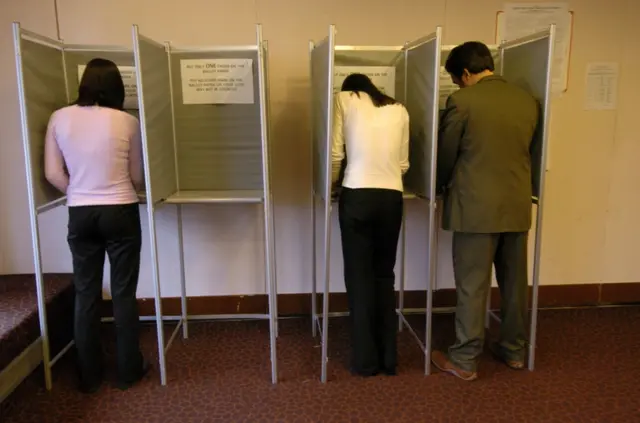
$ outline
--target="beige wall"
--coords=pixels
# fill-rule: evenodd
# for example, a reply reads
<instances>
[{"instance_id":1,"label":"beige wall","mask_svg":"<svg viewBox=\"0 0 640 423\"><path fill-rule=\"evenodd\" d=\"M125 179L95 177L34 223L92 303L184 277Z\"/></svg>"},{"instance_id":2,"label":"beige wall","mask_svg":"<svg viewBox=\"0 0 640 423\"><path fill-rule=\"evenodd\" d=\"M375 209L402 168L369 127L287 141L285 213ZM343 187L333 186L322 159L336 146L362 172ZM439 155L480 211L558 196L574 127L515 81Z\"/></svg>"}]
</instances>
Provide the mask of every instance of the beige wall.
<instances>
[{"instance_id":1,"label":"beige wall","mask_svg":"<svg viewBox=\"0 0 640 423\"><path fill-rule=\"evenodd\" d=\"M436 25L443 25L445 45L473 39L494 43L496 11L503 5L501 0L396 0L307 1L303 0L251 0L113 1L58 0L61 37L69 43L131 45L131 23L138 24L142 33L159 41L169 40L176 44L200 45L253 43L256 23L263 23L265 37L269 40L271 73L273 164L279 282L280 292L305 292L310 290L310 247L308 96L308 40L324 37L331 22L338 27L338 44L399 44L434 31ZM640 95L640 83L635 75L640 67L640 28L631 17L640 17L640 3L636 0L576 0L569 2L575 14L569 90L554 102L544 235L542 282L548 284L640 281L640 262L636 257L640 248L640 201L636 191L640 180L640 135L632 122L640 117L632 102ZM24 27L55 38L54 0L2 1L0 8L0 64L4 78L0 82L2 117L0 124L0 273L31 272L31 257L11 39L9 22L19 20ZM261 262L262 252L258 209L244 206L189 207L186 213L187 273L190 295L204 295L264 292L261 265L247 266L247 262ZM585 68L590 61L617 61L622 66L618 111L583 111ZM412 203L408 208L408 289L424 289L426 232L424 207ZM71 267L65 241L66 211L61 208L41 217L45 270L68 271ZM174 211L169 208L160 212L158 227L164 294L178 295ZM441 233L439 287L451 287L450 236ZM342 290L339 239L334 235L332 284L335 290ZM148 250L145 245L139 296L151 296Z\"/></svg>"}]
</instances>

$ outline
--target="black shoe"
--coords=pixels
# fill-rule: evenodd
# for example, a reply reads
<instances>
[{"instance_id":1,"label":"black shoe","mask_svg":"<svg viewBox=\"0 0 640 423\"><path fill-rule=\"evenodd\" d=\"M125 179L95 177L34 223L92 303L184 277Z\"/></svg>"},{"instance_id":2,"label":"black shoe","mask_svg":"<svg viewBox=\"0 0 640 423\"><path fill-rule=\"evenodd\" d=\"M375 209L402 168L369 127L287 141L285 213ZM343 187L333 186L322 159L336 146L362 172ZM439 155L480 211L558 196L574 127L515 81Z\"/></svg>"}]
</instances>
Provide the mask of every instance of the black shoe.
<instances>
[{"instance_id":1,"label":"black shoe","mask_svg":"<svg viewBox=\"0 0 640 423\"><path fill-rule=\"evenodd\" d=\"M117 388L124 391L127 390L143 379L147 375L151 368L150 362L144 361L138 375L132 379L128 380L119 380L117 384Z\"/></svg>"},{"instance_id":2,"label":"black shoe","mask_svg":"<svg viewBox=\"0 0 640 423\"><path fill-rule=\"evenodd\" d=\"M397 371L395 367L391 367L393 368L385 368L383 369L383 373L388 376L395 376L397 375Z\"/></svg>"},{"instance_id":3,"label":"black shoe","mask_svg":"<svg viewBox=\"0 0 640 423\"><path fill-rule=\"evenodd\" d=\"M103 372L99 371L91 376L85 375L83 378L82 373L78 372L78 376L79 380L78 389L81 393L88 394L92 394L98 391L102 385L103 379Z\"/></svg>"},{"instance_id":4,"label":"black shoe","mask_svg":"<svg viewBox=\"0 0 640 423\"><path fill-rule=\"evenodd\" d=\"M99 391L101 384L103 383L100 382L96 383L89 384L85 383L81 383L78 387L78 390L84 394L94 394Z\"/></svg>"},{"instance_id":5,"label":"black shoe","mask_svg":"<svg viewBox=\"0 0 640 423\"><path fill-rule=\"evenodd\" d=\"M374 370L362 370L356 369L352 367L350 371L351 371L352 375L357 376L366 377L370 377L377 376L380 372L378 369Z\"/></svg>"}]
</instances>

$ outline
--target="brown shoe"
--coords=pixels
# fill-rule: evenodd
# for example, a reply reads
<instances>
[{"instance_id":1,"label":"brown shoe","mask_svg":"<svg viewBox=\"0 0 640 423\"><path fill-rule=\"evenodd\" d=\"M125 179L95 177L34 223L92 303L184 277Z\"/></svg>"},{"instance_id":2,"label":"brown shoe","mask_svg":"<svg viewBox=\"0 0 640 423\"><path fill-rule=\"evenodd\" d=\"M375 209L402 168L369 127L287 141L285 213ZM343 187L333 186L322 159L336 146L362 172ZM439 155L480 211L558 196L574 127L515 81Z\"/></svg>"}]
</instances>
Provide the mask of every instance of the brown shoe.
<instances>
[{"instance_id":1,"label":"brown shoe","mask_svg":"<svg viewBox=\"0 0 640 423\"><path fill-rule=\"evenodd\" d=\"M440 371L444 372L449 373L463 380L468 381L475 381L478 377L477 372L473 372L461 369L452 363L449 359L447 355L442 352L438 351L433 351L431 355L431 361Z\"/></svg>"},{"instance_id":2,"label":"brown shoe","mask_svg":"<svg viewBox=\"0 0 640 423\"><path fill-rule=\"evenodd\" d=\"M489 350L490 350L495 359L507 365L510 369L515 370L522 370L525 368L525 364L523 360L515 360L507 358L500 346L498 342L492 342L489 346Z\"/></svg>"}]
</instances>

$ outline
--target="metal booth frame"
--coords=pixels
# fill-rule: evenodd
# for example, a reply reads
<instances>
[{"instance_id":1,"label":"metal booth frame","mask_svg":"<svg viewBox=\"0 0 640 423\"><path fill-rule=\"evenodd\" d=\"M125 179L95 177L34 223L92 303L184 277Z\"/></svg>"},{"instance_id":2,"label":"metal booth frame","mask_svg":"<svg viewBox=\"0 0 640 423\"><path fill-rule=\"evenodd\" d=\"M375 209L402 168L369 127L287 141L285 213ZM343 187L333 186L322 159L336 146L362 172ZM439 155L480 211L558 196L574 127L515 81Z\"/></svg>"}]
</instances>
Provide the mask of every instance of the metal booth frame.
<instances>
[{"instance_id":1,"label":"metal booth frame","mask_svg":"<svg viewBox=\"0 0 640 423\"><path fill-rule=\"evenodd\" d=\"M66 205L66 196L56 191L47 192L50 186L42 180L44 170L32 160L40 153L37 149L42 148L33 137L27 95L28 88L25 79L24 49L23 42L25 41L60 52L64 83L65 99L59 106L65 106L71 102L70 83L68 72L67 53L81 52L110 53L125 53L133 55L133 50L119 46L93 45L74 45L50 38L22 28L19 22L14 22L12 26L16 68L21 131L25 169L32 249L36 287L38 317L40 332L39 338L34 342L2 372L2 379L6 376L7 390L3 386L0 398L4 398L27 376L41 363L43 364L45 387L48 392L53 387L52 368L74 345L74 341L69 342L55 357L51 357L44 278L41 250L39 216L55 208ZM39 197L57 197L44 203Z\"/></svg>"},{"instance_id":2,"label":"metal booth frame","mask_svg":"<svg viewBox=\"0 0 640 423\"><path fill-rule=\"evenodd\" d=\"M267 76L267 42L263 39L262 26L258 24L256 28L256 45L197 47L174 47L169 43L161 44L140 34L137 25L133 25L132 31L137 70L138 94L141 112L140 117L144 150L147 209L152 258L152 275L155 293L155 305L161 385L167 385L166 355L181 328L183 338L188 339L188 322L194 320L269 319L271 371L271 379L274 384L278 381L276 342L278 324L274 229L268 137L269 133L267 114L268 103ZM257 94L259 105L260 134L262 165L262 188L261 192L223 191L181 191L179 178L177 140L175 124L176 118L175 114L173 77L171 73L171 55L175 53L219 53L222 52L257 52L258 86L253 89ZM269 300L269 310L267 314L224 315L220 314L188 315L182 218L182 206L194 204L261 204L263 209L264 227L265 277ZM170 195L156 199L152 190L153 170L150 166L149 149L148 119L145 115L144 76L141 70L143 61L140 45L145 42L165 51L169 68L169 94L171 98L171 111L176 187ZM181 316L163 316L162 308L157 236L155 211L166 204L177 206L177 220L181 297ZM165 344L163 322L176 320L179 322Z\"/></svg>"},{"instance_id":3,"label":"metal booth frame","mask_svg":"<svg viewBox=\"0 0 640 423\"><path fill-rule=\"evenodd\" d=\"M365 46L335 45L336 30L334 25L329 26L329 36L318 44L309 41L310 68L313 90L314 73L312 55L314 49L326 42L331 52L328 63L328 84L325 101L327 102L326 139L322 140L327 156L324 172L324 192L319 192L315 186L316 172L315 155L311 170L313 183L312 194L312 304L312 334L314 338L320 331L322 352L321 365L321 383L327 383L328 347L328 321L330 317L349 315L343 312L329 313L330 273L331 220L332 202L330 198L331 170L331 161L328 154L331 148L331 135L333 108L333 73L335 52L346 51L383 51L396 52L406 60L409 52L428 42L435 41L437 48L437 62L439 67L442 33L442 27L437 27L434 33L400 46ZM407 192L403 194L404 200L420 199L427 202L430 214L428 247L430 252L427 262L429 282L427 288L427 298L426 311L430 315L436 271L437 217L435 191L435 159L437 155L437 143L433 141L430 152L430 184L428 196L423 197ZM404 313L405 260L406 224L404 213L399 242L399 270L400 290L398 314L400 328L405 324L413 334L425 355L427 373L430 352L431 334L430 319L427 320L424 344L405 319ZM318 220L316 209L319 200L324 202L324 216L321 258L321 277L323 284L322 298L323 296L322 311L318 312L317 296L318 260L316 225ZM438 108L434 107L430 122L436 122L429 129L432 140L437 139ZM431 94L433 104L437 105L439 73L435 72L432 83L435 88ZM313 120L318 111L312 94L311 114ZM405 64L404 93L405 98L407 89L406 74L407 68ZM316 147L314 142L313 149L314 156Z\"/></svg>"}]
</instances>

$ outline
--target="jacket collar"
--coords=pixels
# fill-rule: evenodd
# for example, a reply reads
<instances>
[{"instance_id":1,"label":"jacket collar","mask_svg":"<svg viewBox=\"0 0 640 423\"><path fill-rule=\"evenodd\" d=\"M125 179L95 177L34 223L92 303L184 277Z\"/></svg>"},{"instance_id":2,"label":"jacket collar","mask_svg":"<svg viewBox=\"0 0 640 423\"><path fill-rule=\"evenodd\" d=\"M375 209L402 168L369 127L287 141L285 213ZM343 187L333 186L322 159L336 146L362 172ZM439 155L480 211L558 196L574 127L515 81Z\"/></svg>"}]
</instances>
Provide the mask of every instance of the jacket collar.
<instances>
[{"instance_id":1,"label":"jacket collar","mask_svg":"<svg viewBox=\"0 0 640 423\"><path fill-rule=\"evenodd\" d=\"M485 82L494 81L507 82L499 75L493 74L495 75L490 75L483 78L478 81L477 83L481 83Z\"/></svg>"}]
</instances>

